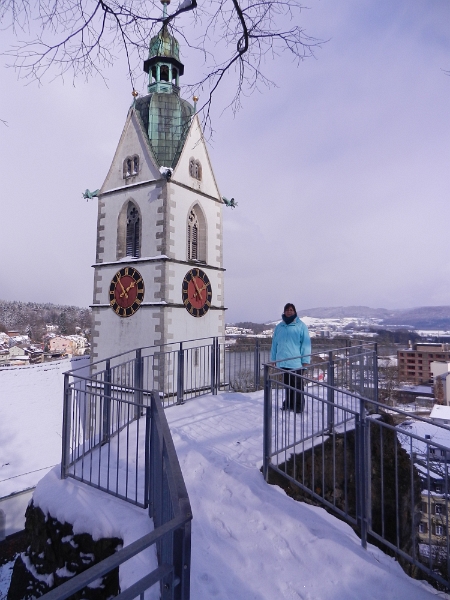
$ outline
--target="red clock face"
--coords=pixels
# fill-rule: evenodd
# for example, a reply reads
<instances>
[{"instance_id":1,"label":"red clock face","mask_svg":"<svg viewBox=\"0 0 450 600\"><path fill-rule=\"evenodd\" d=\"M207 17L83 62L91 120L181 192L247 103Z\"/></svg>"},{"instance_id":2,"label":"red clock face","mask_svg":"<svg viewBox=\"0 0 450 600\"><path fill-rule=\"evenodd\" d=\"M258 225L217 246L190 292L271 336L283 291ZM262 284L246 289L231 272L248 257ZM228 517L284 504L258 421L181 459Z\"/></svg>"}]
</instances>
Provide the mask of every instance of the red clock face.
<instances>
[{"instance_id":1,"label":"red clock face","mask_svg":"<svg viewBox=\"0 0 450 600\"><path fill-rule=\"evenodd\" d=\"M203 316L210 308L212 296L212 290L210 281L206 274L200 269L194 268L185 275L182 286L182 297L185 307L192 316L197 317Z\"/></svg>"},{"instance_id":2,"label":"red clock face","mask_svg":"<svg viewBox=\"0 0 450 600\"><path fill-rule=\"evenodd\" d=\"M142 277L138 271L132 267L125 267L118 271L111 282L109 291L110 301L110 305L117 314L122 317L127 317L133 315L139 308L144 296L144 285Z\"/></svg>"}]
</instances>

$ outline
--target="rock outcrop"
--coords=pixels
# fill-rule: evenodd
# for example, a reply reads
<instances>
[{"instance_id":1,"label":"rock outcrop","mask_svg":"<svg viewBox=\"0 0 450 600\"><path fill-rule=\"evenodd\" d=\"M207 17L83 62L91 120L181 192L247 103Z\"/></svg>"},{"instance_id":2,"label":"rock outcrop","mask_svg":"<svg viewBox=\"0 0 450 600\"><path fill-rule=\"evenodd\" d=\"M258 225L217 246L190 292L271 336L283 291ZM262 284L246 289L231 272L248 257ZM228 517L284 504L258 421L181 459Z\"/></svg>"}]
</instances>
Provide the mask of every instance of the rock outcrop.
<instances>
[{"instance_id":1,"label":"rock outcrop","mask_svg":"<svg viewBox=\"0 0 450 600\"><path fill-rule=\"evenodd\" d=\"M26 512L26 522L25 527L29 544L26 550L16 560L8 593L7 600L24 600L38 597L111 555L122 546L122 540L118 538L106 538L95 541L86 533L74 535L72 525L68 523L61 523L50 515L45 514L31 503ZM119 574L117 568L100 580L93 582L85 589L72 596L73 599L105 600L119 593Z\"/></svg>"}]
</instances>

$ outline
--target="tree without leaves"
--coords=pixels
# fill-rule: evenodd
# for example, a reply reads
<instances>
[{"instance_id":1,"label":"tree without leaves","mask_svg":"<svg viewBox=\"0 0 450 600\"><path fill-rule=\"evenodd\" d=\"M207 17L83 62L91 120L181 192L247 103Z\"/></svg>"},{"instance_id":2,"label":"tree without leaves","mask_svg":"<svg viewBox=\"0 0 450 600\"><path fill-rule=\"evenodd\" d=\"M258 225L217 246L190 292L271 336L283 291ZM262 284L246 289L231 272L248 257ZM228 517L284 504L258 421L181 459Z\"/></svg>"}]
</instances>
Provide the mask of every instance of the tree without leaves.
<instances>
[{"instance_id":1,"label":"tree without leaves","mask_svg":"<svg viewBox=\"0 0 450 600\"><path fill-rule=\"evenodd\" d=\"M13 27L19 41L7 53L25 76L40 81L49 72L76 77L81 74L86 77L98 73L102 76L105 67L113 64L120 49L126 53L130 83L133 89L143 60L147 55L150 38L157 33L163 24L188 47L201 53L205 72L197 81L187 86L189 91L198 95L207 92L202 102L205 121L209 122L212 97L226 76L234 76L232 97L226 102L235 111L240 108L241 96L265 86L269 87L275 84L262 72L266 59L282 54L297 64L312 53L318 41L306 35L297 23L302 7L298 0L206 0L197 4L197 0L185 0L170 14L163 16L160 0L22 0L5 0L0 6L0 27ZM27 41L19 40L20 35L35 36Z\"/></svg>"}]
</instances>

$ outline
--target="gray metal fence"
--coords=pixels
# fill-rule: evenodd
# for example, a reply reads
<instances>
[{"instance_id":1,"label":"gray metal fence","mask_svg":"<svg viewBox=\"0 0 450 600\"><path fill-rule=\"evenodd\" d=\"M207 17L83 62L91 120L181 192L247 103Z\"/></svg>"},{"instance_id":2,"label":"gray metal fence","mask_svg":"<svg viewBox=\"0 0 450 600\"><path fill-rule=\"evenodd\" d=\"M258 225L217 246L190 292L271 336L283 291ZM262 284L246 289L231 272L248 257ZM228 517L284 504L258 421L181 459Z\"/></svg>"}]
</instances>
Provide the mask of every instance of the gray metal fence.
<instances>
[{"instance_id":1,"label":"gray metal fence","mask_svg":"<svg viewBox=\"0 0 450 600\"><path fill-rule=\"evenodd\" d=\"M131 599L140 596L159 580L162 600L190 600L191 507L159 393L131 387L128 380L123 386L106 379L79 377L72 373L65 376L62 477L72 477L122 499L148 509L154 524L154 531L44 596L48 600L65 599L155 543L157 547L159 567L117 597Z\"/></svg>"},{"instance_id":2,"label":"gray metal fence","mask_svg":"<svg viewBox=\"0 0 450 600\"><path fill-rule=\"evenodd\" d=\"M105 396L109 397L112 388L116 390L114 394L117 398L120 389L120 399L146 404L150 389L159 391L164 407L179 404L191 398L208 393L216 394L219 390L251 391L261 389L263 384L263 363L269 359L271 340L230 341L222 337L213 337L142 348L120 354L91 364L89 372L82 368L68 372L76 381L75 389L82 393L86 392L86 386L90 387L89 392L92 399L96 395L99 400ZM104 407L96 406L96 412Z\"/></svg>"},{"instance_id":3,"label":"gray metal fence","mask_svg":"<svg viewBox=\"0 0 450 600\"><path fill-rule=\"evenodd\" d=\"M312 365L287 379L284 370L272 365L264 366L264 475L267 481L290 486L298 499L306 499L323 505L349 523L359 533L364 548L369 540L396 557L407 572L414 576L419 573L445 588L450 587L450 540L449 536L450 500L449 466L450 460L450 428L387 406L377 402L377 363L375 345L362 344L357 347L337 349L326 355L312 355ZM304 410L298 413L282 406L291 391L304 399Z\"/></svg>"}]
</instances>

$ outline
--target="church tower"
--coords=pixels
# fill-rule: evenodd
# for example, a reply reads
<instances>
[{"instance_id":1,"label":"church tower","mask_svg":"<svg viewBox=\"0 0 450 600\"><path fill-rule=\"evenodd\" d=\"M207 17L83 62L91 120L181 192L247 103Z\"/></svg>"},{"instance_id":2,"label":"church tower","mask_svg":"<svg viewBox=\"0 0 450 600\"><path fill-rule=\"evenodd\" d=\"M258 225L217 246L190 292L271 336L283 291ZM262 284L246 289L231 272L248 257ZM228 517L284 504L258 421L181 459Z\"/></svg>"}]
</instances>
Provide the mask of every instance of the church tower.
<instances>
[{"instance_id":1,"label":"church tower","mask_svg":"<svg viewBox=\"0 0 450 600\"><path fill-rule=\"evenodd\" d=\"M129 111L110 169L98 195L97 245L93 297L93 325L91 359L95 361L137 348L224 334L224 314L222 238L222 214L223 202L217 186L195 107L180 97L179 80L185 70L179 56L179 44L164 25L159 33L150 40L149 55L143 66L149 77L148 94L135 100Z\"/></svg>"}]
</instances>

